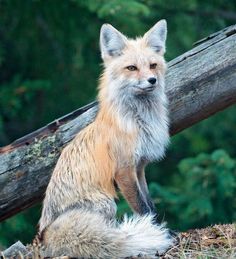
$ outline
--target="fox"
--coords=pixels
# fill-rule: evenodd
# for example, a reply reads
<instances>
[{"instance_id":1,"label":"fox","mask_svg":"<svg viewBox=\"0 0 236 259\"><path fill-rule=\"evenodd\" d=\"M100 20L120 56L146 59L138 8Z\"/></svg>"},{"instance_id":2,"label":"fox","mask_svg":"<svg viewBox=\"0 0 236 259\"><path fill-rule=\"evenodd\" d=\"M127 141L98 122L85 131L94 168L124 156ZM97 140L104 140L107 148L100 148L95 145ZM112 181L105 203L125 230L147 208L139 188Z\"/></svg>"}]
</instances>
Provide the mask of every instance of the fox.
<instances>
[{"instance_id":1,"label":"fox","mask_svg":"<svg viewBox=\"0 0 236 259\"><path fill-rule=\"evenodd\" d=\"M162 254L173 245L174 239L164 223L157 223L157 215L154 204L149 194L147 182L145 176L145 167L148 163L163 158L169 139L168 101L165 92L165 81L166 63L164 57L167 32L167 24L165 20L160 20L148 31L141 37L130 39L109 24L103 24L100 31L100 48L104 69L99 81L98 94L99 109L94 121L79 132L71 142L63 149L55 167L45 193L39 227L39 233L43 248L42 253L44 257L54 257L63 256L87 258L123 258L142 255L152 258L157 253ZM116 210L117 188L121 192L133 211L133 216L124 216L123 220L116 220Z\"/></svg>"}]
</instances>

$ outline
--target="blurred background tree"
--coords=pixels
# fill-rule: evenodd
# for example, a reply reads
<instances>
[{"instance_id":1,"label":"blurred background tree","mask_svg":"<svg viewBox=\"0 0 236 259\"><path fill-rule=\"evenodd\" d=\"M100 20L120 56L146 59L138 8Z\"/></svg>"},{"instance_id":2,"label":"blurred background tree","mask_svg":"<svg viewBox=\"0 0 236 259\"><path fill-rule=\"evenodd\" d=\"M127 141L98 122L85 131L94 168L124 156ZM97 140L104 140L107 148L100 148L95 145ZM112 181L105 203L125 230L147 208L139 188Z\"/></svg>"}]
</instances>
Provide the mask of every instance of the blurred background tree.
<instances>
[{"instance_id":1,"label":"blurred background tree","mask_svg":"<svg viewBox=\"0 0 236 259\"><path fill-rule=\"evenodd\" d=\"M192 48L194 42L210 34L236 22L236 1L216 0L179 0L177 4L176 0L112 0L108 1L102 0L66 0L49 1L35 0L0 0L0 146L6 145L15 139L22 136L71 111L95 99L98 78L101 71L99 47L99 31L102 24L106 22L110 23L129 36L141 35L160 19L164 18L168 21L167 61ZM200 227L209 224L231 222L236 219L235 207L236 201L236 168L235 164L236 152L235 146L236 140L235 130L236 126L236 108L232 107L192 127L172 138L172 143L163 162L153 164L148 167L147 174L151 194L156 203L160 218L168 221L171 228L182 230L187 228ZM40 204L0 224L0 248L9 245L19 239L24 242L30 242L36 232L36 227L40 214ZM119 203L119 215L129 211L126 203L121 199Z\"/></svg>"}]
</instances>

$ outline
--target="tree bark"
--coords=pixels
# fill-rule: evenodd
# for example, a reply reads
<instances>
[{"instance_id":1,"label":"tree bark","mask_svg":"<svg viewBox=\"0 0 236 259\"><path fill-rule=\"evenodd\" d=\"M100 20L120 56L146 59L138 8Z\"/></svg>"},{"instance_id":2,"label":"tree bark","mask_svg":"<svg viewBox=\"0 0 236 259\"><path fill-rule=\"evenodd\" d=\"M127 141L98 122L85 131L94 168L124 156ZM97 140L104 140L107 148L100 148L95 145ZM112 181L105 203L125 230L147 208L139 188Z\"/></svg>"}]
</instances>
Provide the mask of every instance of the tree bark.
<instances>
[{"instance_id":1,"label":"tree bark","mask_svg":"<svg viewBox=\"0 0 236 259\"><path fill-rule=\"evenodd\" d=\"M168 63L168 71L166 77L166 89L170 104L169 106L171 123L170 133L173 135L192 125L233 104L236 102L236 24L216 33L198 42L196 47L173 60ZM63 147L82 129L94 120L98 109L97 101L90 104L71 113L20 139L7 146L0 148L0 221L5 219L34 204L42 199L52 171Z\"/></svg>"}]
</instances>

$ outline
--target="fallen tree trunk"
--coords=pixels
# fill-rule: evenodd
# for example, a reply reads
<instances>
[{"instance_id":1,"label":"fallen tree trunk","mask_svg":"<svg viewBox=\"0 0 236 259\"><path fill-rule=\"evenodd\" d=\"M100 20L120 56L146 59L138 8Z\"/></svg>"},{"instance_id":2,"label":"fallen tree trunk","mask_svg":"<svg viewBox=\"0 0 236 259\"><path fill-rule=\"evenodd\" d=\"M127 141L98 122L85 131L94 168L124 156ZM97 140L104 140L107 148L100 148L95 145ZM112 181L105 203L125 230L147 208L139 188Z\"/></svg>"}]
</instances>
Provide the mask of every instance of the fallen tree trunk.
<instances>
[{"instance_id":1,"label":"fallen tree trunk","mask_svg":"<svg viewBox=\"0 0 236 259\"><path fill-rule=\"evenodd\" d=\"M166 80L167 94L170 102L171 134L175 134L186 128L235 103L236 101L236 26L234 25L214 34L199 42L196 47L168 63L168 72L166 76ZM96 101L63 117L32 133L0 149L0 220L7 218L41 200L49 180L51 173L63 147L83 128L91 122L95 117L98 109Z\"/></svg>"}]
</instances>

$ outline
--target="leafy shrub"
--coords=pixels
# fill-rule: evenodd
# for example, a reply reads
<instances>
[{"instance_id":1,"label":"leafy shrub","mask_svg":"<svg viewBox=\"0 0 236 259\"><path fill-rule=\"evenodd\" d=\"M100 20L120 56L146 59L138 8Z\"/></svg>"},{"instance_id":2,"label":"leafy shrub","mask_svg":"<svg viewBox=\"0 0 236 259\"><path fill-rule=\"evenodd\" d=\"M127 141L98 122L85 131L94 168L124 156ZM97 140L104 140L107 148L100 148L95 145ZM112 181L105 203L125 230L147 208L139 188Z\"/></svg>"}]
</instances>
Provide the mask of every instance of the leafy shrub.
<instances>
[{"instance_id":1,"label":"leafy shrub","mask_svg":"<svg viewBox=\"0 0 236 259\"><path fill-rule=\"evenodd\" d=\"M217 150L210 154L200 154L196 157L183 159L178 166L179 171L176 176L173 182L166 186L161 186L156 183L150 183L150 193L156 202L157 208L159 208L162 213L166 212L166 219L168 219L174 227L181 229L185 229L198 226L205 226L211 224L218 223L231 222L236 219L236 161L230 157L224 150Z\"/></svg>"}]
</instances>

